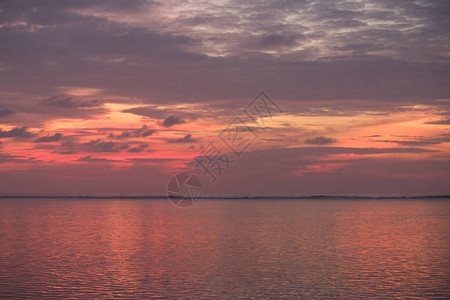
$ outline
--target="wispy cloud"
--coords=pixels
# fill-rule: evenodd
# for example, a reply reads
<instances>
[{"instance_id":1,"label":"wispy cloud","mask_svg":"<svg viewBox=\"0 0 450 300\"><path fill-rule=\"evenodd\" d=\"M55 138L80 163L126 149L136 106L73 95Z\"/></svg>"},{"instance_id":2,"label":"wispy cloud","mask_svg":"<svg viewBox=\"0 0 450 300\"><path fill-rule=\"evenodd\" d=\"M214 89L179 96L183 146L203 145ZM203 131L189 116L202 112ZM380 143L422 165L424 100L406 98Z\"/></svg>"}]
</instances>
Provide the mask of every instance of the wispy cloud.
<instances>
[{"instance_id":1,"label":"wispy cloud","mask_svg":"<svg viewBox=\"0 0 450 300\"><path fill-rule=\"evenodd\" d=\"M35 136L35 134L29 131L27 127L20 127L22 128L17 127L10 130L4 130L0 128L0 138L30 138Z\"/></svg>"},{"instance_id":2,"label":"wispy cloud","mask_svg":"<svg viewBox=\"0 0 450 300\"><path fill-rule=\"evenodd\" d=\"M446 118L448 119L445 119L434 121L425 122L425 124L429 124L442 125L450 125L450 118Z\"/></svg>"},{"instance_id":3,"label":"wispy cloud","mask_svg":"<svg viewBox=\"0 0 450 300\"><path fill-rule=\"evenodd\" d=\"M147 125L143 125L141 128L130 130L125 130L120 134L116 135L112 133L107 136L110 138L125 139L132 138L147 137L152 135L158 131L155 129L150 129Z\"/></svg>"},{"instance_id":4,"label":"wispy cloud","mask_svg":"<svg viewBox=\"0 0 450 300\"><path fill-rule=\"evenodd\" d=\"M72 97L68 95L60 94L61 95L57 95L44 99L42 102L43 105L61 108L86 108L102 106L103 102L102 101L93 99L94 100L81 100L75 101Z\"/></svg>"},{"instance_id":5,"label":"wispy cloud","mask_svg":"<svg viewBox=\"0 0 450 300\"><path fill-rule=\"evenodd\" d=\"M37 143L43 143L59 141L62 137L63 135L60 133L55 133L54 135L41 137L35 140L34 142Z\"/></svg>"},{"instance_id":6,"label":"wispy cloud","mask_svg":"<svg viewBox=\"0 0 450 300\"><path fill-rule=\"evenodd\" d=\"M4 117L12 115L16 113L16 110L12 108L8 107L4 107L6 108L0 108L0 117Z\"/></svg>"},{"instance_id":7,"label":"wispy cloud","mask_svg":"<svg viewBox=\"0 0 450 300\"><path fill-rule=\"evenodd\" d=\"M94 158L90 155L83 157L78 159L77 161L83 162L94 163L98 163L113 162L117 162L117 160L113 160L104 158Z\"/></svg>"},{"instance_id":8,"label":"wispy cloud","mask_svg":"<svg viewBox=\"0 0 450 300\"><path fill-rule=\"evenodd\" d=\"M191 134L188 134L181 138L177 139L172 139L166 141L169 143L192 143L197 142L197 139L194 139Z\"/></svg>"},{"instance_id":9,"label":"wispy cloud","mask_svg":"<svg viewBox=\"0 0 450 300\"><path fill-rule=\"evenodd\" d=\"M169 115L168 117L163 120L162 125L165 127L170 127L175 125L182 124L186 123L186 121L177 116L173 115Z\"/></svg>"},{"instance_id":10,"label":"wispy cloud","mask_svg":"<svg viewBox=\"0 0 450 300\"><path fill-rule=\"evenodd\" d=\"M335 143L337 140L333 138L329 137L326 137L320 136L312 139L308 139L304 142L307 144L320 145L326 145Z\"/></svg>"}]
</instances>

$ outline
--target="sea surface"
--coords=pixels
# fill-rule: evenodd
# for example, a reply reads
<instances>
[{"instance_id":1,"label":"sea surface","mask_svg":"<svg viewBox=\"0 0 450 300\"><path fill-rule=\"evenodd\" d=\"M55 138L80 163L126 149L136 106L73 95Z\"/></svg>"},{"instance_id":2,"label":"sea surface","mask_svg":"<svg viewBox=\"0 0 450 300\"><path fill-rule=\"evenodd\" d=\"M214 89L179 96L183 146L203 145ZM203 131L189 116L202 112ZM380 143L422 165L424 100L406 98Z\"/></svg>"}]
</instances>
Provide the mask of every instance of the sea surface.
<instances>
[{"instance_id":1,"label":"sea surface","mask_svg":"<svg viewBox=\"0 0 450 300\"><path fill-rule=\"evenodd\" d=\"M301 299L450 299L450 201L425 199L405 200L341 200L309 199L295 200L215 200L201 199L195 206L188 209L177 208L166 200L108 199L0 199L0 299L79 298L192 298L253 299L274 298Z\"/></svg>"}]
</instances>

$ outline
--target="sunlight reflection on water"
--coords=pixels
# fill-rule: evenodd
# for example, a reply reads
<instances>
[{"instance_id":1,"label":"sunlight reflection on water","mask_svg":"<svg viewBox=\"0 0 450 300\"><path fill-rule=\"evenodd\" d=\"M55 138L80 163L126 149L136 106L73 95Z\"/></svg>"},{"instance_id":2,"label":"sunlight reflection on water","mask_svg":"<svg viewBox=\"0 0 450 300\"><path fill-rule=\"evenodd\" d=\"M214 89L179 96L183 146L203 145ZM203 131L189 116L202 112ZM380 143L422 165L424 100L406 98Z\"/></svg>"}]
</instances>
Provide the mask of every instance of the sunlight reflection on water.
<instances>
[{"instance_id":1,"label":"sunlight reflection on water","mask_svg":"<svg viewBox=\"0 0 450 300\"><path fill-rule=\"evenodd\" d=\"M396 298L415 297L450 298L449 276L450 272L450 202L425 200L396 201L282 200L260 201L229 200L203 200L191 209L176 209L166 200L128 200L2 199L0 205L0 298L73 297L134 298L148 297L233 298L239 297L252 298Z\"/></svg>"}]
</instances>

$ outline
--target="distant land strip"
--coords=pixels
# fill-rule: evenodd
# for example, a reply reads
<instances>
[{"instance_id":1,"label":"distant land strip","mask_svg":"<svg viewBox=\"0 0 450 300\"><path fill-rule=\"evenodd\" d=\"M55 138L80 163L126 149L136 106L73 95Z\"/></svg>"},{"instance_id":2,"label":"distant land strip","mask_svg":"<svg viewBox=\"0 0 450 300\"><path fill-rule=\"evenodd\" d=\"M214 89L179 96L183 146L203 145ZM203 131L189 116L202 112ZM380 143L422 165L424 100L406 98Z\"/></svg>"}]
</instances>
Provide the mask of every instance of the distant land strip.
<instances>
[{"instance_id":1,"label":"distant land strip","mask_svg":"<svg viewBox=\"0 0 450 300\"><path fill-rule=\"evenodd\" d=\"M342 196L340 195L321 195L291 196L276 196L272 195L268 196L239 196L241 195L233 196L217 196L213 195L209 196L204 195L197 199L224 200L276 200L274 199L283 200L306 200L310 199L339 200L386 200L393 199L391 200L414 199L450 199L450 195L432 195L410 196L369 196L347 195ZM86 195L68 195L64 196L58 195L0 195L0 199L17 199L21 198L32 199L55 199L59 198L66 199L165 199L168 197L164 195L98 195L94 196Z\"/></svg>"}]
</instances>

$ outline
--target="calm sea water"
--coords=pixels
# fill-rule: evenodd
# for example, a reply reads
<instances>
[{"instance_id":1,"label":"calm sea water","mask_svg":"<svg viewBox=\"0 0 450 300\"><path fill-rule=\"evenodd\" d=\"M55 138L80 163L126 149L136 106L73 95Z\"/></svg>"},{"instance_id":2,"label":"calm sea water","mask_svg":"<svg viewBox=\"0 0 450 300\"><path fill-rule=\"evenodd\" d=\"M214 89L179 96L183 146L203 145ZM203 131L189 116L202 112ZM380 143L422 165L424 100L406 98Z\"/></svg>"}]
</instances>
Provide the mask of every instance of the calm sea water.
<instances>
[{"instance_id":1,"label":"calm sea water","mask_svg":"<svg viewBox=\"0 0 450 300\"><path fill-rule=\"evenodd\" d=\"M450 201L424 200L294 200L247 201L241 200L201 200L191 209L177 209L166 200L135 200L1 199L0 204L0 298L173 298L290 298L295 299L419 298L442 299L450 297Z\"/></svg>"}]
</instances>

